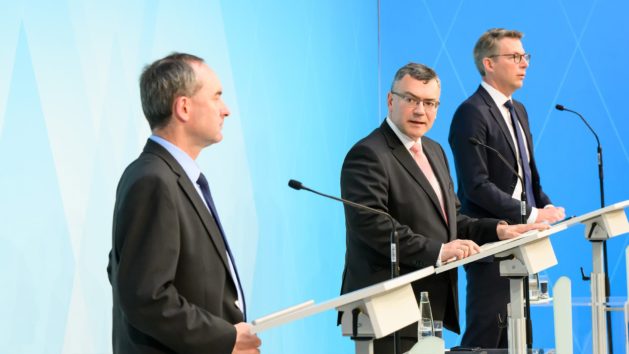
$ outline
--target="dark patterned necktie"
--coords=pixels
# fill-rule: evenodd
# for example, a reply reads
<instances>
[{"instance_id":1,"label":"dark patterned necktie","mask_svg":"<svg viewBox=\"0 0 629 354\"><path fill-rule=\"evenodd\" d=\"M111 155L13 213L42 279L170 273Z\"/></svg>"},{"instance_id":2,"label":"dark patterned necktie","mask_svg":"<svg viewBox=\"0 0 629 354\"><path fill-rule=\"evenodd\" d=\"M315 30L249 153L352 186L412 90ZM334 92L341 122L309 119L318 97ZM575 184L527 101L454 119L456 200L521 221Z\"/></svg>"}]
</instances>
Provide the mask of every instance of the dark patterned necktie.
<instances>
[{"instance_id":1,"label":"dark patterned necktie","mask_svg":"<svg viewBox=\"0 0 629 354\"><path fill-rule=\"evenodd\" d=\"M508 108L511 116L511 121L514 131L521 161L524 179L525 189L527 196L527 202L529 206L536 207L535 197L533 191L532 180L532 176L529 159L526 152L526 143L518 124L517 125L518 119L514 107L510 99L503 105Z\"/></svg>"},{"instance_id":2,"label":"dark patterned necktie","mask_svg":"<svg viewBox=\"0 0 629 354\"><path fill-rule=\"evenodd\" d=\"M233 255L231 251L219 218L210 190L209 185L205 176L201 173L197 181L197 183L200 187L204 198L208 206L215 221L219 228L230 262L235 274L236 279L234 279L235 285L239 288L242 299L242 310L245 323L246 321L246 306L245 302L244 295L236 266Z\"/></svg>"}]
</instances>

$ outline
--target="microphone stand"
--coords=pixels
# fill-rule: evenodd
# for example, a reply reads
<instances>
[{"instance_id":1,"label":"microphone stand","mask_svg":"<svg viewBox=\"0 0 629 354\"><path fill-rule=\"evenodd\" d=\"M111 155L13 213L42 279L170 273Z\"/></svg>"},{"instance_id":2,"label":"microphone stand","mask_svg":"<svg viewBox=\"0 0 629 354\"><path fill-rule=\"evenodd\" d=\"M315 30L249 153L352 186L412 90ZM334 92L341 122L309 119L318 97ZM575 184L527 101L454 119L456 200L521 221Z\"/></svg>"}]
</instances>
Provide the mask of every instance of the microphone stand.
<instances>
[{"instance_id":1,"label":"microphone stand","mask_svg":"<svg viewBox=\"0 0 629 354\"><path fill-rule=\"evenodd\" d=\"M527 199L526 190L523 178L519 174L502 155L498 150L488 145L482 143L477 139L471 136L468 141L475 146L480 146L495 153L508 169L520 180L522 188L520 203L520 220L521 224L526 224L526 209ZM527 276L523 278L524 285L525 301L526 307L525 311L526 317L526 334L527 348L532 349L533 336L532 335L532 324L530 312L530 300L529 277Z\"/></svg>"},{"instance_id":2,"label":"microphone stand","mask_svg":"<svg viewBox=\"0 0 629 354\"><path fill-rule=\"evenodd\" d=\"M296 190L305 190L323 197L331 199L356 208L366 210L376 214L382 215L388 218L391 224L390 243L390 250L391 268L390 279L393 279L399 276L399 239L397 231L395 227L395 221L391 215L383 211L379 210L357 203L320 192L309 188L304 185L300 182L292 179L288 181L288 186ZM394 354L401 354L401 339L399 331L395 331L394 334Z\"/></svg>"},{"instance_id":3,"label":"microphone stand","mask_svg":"<svg viewBox=\"0 0 629 354\"><path fill-rule=\"evenodd\" d=\"M605 207L604 187L603 162L603 156L602 147L598 135L581 114L573 110L564 107L563 105L558 104L554 107L560 111L566 111L577 115L592 133L596 139L597 145L597 159L599 183L600 205L601 209ZM606 241L598 241L602 242L603 254L603 264L605 276L605 297L609 297L611 293L608 272L608 260L607 245ZM606 316L608 336L607 337L609 354L613 354L612 332L611 319L611 313L607 310Z\"/></svg>"}]
</instances>

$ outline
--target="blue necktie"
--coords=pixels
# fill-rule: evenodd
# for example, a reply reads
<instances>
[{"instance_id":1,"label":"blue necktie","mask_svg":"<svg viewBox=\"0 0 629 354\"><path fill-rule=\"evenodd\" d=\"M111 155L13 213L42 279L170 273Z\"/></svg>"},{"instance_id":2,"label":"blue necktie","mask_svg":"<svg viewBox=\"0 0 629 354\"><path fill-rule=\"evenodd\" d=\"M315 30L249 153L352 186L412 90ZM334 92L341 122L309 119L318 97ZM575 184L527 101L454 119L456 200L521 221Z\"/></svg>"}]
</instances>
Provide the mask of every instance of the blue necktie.
<instances>
[{"instance_id":1,"label":"blue necktie","mask_svg":"<svg viewBox=\"0 0 629 354\"><path fill-rule=\"evenodd\" d=\"M529 206L536 207L535 197L533 192L532 181L532 176L529 159L526 153L526 143L518 124L518 119L513 105L510 99L503 105L509 109L512 124L516 138L517 143L523 172L525 186L524 186L527 196L527 202Z\"/></svg>"},{"instance_id":2,"label":"blue necktie","mask_svg":"<svg viewBox=\"0 0 629 354\"><path fill-rule=\"evenodd\" d=\"M246 307L245 302L244 295L237 270L235 262L223 229L210 191L209 185L205 176L201 173L197 181L197 183L200 187L204 198L220 230L221 235L232 266L236 277L235 282L239 289L242 296L242 310L245 323L246 321Z\"/></svg>"}]
</instances>

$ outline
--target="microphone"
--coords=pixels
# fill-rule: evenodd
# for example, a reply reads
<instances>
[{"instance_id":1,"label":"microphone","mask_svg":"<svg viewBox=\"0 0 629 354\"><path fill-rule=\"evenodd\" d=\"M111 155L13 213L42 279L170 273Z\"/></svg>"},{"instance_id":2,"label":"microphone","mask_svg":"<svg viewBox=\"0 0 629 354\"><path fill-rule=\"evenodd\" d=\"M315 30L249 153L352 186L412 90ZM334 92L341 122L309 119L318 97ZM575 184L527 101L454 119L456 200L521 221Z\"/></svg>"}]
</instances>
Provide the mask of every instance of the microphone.
<instances>
[{"instance_id":1,"label":"microphone","mask_svg":"<svg viewBox=\"0 0 629 354\"><path fill-rule=\"evenodd\" d=\"M499 151L492 147L481 142L475 137L471 137L467 140L473 145L476 146L480 146L491 151L496 154L508 169L520 180L522 188L521 194L520 209L521 223L526 225L526 190L523 178L520 175Z\"/></svg>"},{"instance_id":2,"label":"microphone","mask_svg":"<svg viewBox=\"0 0 629 354\"><path fill-rule=\"evenodd\" d=\"M303 184L299 181L291 179L290 181L289 179L288 185L289 187L294 189L296 190L300 190L303 188Z\"/></svg>"},{"instance_id":3,"label":"microphone","mask_svg":"<svg viewBox=\"0 0 629 354\"><path fill-rule=\"evenodd\" d=\"M603 159L601 143L597 134L594 130L586 120L581 114L573 110L564 107L563 105L558 104L554 107L560 111L565 111L573 113L577 115L584 123L593 134L597 142L597 150L598 166L599 178L600 200L601 208L605 207L604 194L604 188L603 165Z\"/></svg>"},{"instance_id":4,"label":"microphone","mask_svg":"<svg viewBox=\"0 0 629 354\"><path fill-rule=\"evenodd\" d=\"M383 211L379 210L357 203L351 201L326 194L312 189L305 186L299 181L291 179L287 182L289 187L296 190L302 190L302 189L329 199L335 200L358 209L366 210L376 214L382 215L388 218L391 223L392 227L390 238L391 252L390 256L391 260L391 280L399 275L398 256L399 242L394 219L391 215Z\"/></svg>"},{"instance_id":5,"label":"microphone","mask_svg":"<svg viewBox=\"0 0 629 354\"><path fill-rule=\"evenodd\" d=\"M291 179L288 183L288 186L296 190L305 190L313 193L342 203L358 209L362 209L377 214L385 216L389 219L392 227L390 235L390 248L391 270L391 280L399 275L399 265L398 258L399 241L394 219L391 215L383 211L379 210L357 203L351 201L326 194L309 188L305 186L299 181ZM397 330L394 334L394 352L397 354L401 354L401 339L400 332Z\"/></svg>"},{"instance_id":6,"label":"microphone","mask_svg":"<svg viewBox=\"0 0 629 354\"><path fill-rule=\"evenodd\" d=\"M560 111L567 111L576 114L583 122L592 133L596 139L597 145L598 172L599 178L599 182L600 202L601 208L605 207L603 161L603 154L601 144L598 136L594 130L581 114L573 110L566 108L562 104L558 104L554 107ZM609 279L607 275L608 273L607 241L603 241L603 262L605 278L605 291L604 298L610 295L610 286ZM606 321L607 319L608 337L607 339L611 353L612 345L611 314L607 311Z\"/></svg>"}]
</instances>

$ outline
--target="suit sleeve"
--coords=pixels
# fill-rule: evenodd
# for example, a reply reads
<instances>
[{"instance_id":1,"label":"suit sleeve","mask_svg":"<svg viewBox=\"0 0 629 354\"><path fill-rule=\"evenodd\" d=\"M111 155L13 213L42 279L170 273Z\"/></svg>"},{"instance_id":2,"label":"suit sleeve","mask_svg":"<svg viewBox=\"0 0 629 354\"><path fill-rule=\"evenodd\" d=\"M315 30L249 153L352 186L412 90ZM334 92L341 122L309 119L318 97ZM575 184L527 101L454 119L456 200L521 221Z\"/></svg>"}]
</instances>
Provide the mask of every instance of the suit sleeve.
<instances>
[{"instance_id":1,"label":"suit sleeve","mask_svg":"<svg viewBox=\"0 0 629 354\"><path fill-rule=\"evenodd\" d=\"M480 245L491 242L495 242L499 240L497 234L497 224L501 221L497 219L487 218L478 219L470 217L460 212L461 206L460 202L457 196L454 192L451 187L446 193L451 193L450 198L454 201L456 213L456 217L457 239L469 239ZM452 185L450 170L448 160L442 147L439 144L439 148L448 173L449 185Z\"/></svg>"},{"instance_id":2,"label":"suit sleeve","mask_svg":"<svg viewBox=\"0 0 629 354\"><path fill-rule=\"evenodd\" d=\"M483 143L487 143L488 125L487 120L476 106L464 103L456 111L452 121L449 136L449 141L456 163L456 170L459 182L459 188L463 190L470 202L497 216L501 216L511 222L519 220L520 216L520 202L496 186L489 178L488 163L487 156L488 152L484 149L475 147L469 143L469 138L474 137ZM531 211L531 207L527 205L527 216Z\"/></svg>"},{"instance_id":3,"label":"suit sleeve","mask_svg":"<svg viewBox=\"0 0 629 354\"><path fill-rule=\"evenodd\" d=\"M377 153L371 148L365 144L360 144L351 149L343 164L341 176L341 191L343 198L389 213L388 200L388 187L391 180L384 162L379 159ZM367 211L345 206L346 220L346 226L354 237L358 237L360 242L385 257L390 257L390 239L391 223L387 217ZM418 267L420 263L436 264L441 246L441 242L414 232L409 226L401 224L396 220L394 221L399 240L400 261L408 266ZM419 257L424 262L417 262Z\"/></svg>"},{"instance_id":4,"label":"suit sleeve","mask_svg":"<svg viewBox=\"0 0 629 354\"><path fill-rule=\"evenodd\" d=\"M118 259L118 266L112 277L114 296L118 297L120 305L130 324L142 332L159 341L176 352L185 353L231 353L235 342L236 332L233 325L191 302L179 294L174 282L180 250L180 224L177 216L178 211L173 199L176 188L157 176L149 176L131 182L129 186L119 191L114 224L114 236L115 248Z\"/></svg>"}]
</instances>

